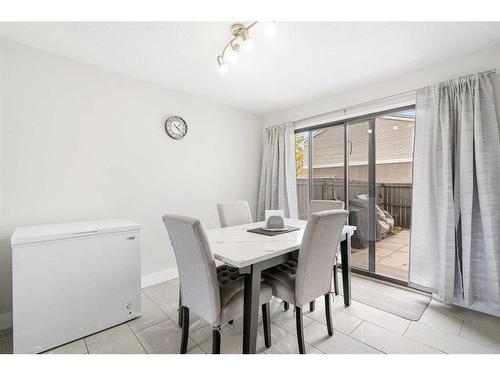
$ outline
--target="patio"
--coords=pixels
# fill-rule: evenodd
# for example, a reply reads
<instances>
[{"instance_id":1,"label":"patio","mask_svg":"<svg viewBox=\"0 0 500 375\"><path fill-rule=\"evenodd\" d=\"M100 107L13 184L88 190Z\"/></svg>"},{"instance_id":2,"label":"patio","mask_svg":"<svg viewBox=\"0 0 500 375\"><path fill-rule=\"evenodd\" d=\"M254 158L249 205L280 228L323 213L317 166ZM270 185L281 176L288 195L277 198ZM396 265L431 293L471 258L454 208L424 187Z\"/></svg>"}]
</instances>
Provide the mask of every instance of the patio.
<instances>
[{"instance_id":1,"label":"patio","mask_svg":"<svg viewBox=\"0 0 500 375\"><path fill-rule=\"evenodd\" d=\"M384 239L376 243L376 273L406 281L408 281L409 259L409 248L410 230L406 228L397 228L395 233L389 235ZM360 249L352 248L352 265L359 268L368 269L368 248Z\"/></svg>"}]
</instances>

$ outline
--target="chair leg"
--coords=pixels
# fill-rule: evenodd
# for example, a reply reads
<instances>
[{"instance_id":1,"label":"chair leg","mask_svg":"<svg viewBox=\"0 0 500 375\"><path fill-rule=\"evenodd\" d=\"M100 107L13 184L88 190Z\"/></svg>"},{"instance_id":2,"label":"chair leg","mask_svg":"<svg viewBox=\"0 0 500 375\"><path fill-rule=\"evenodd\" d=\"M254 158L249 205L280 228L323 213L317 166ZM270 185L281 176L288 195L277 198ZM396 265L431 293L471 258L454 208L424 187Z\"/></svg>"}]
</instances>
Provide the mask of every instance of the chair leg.
<instances>
[{"instance_id":1,"label":"chair leg","mask_svg":"<svg viewBox=\"0 0 500 375\"><path fill-rule=\"evenodd\" d=\"M312 313L315 309L315 301L311 301L309 305L310 310Z\"/></svg>"},{"instance_id":2,"label":"chair leg","mask_svg":"<svg viewBox=\"0 0 500 375\"><path fill-rule=\"evenodd\" d=\"M289 310L289 303L285 301L284 302L284 310L287 311Z\"/></svg>"},{"instance_id":3,"label":"chair leg","mask_svg":"<svg viewBox=\"0 0 500 375\"><path fill-rule=\"evenodd\" d=\"M272 347L271 346L271 329L270 308L270 304L269 302L267 303L262 305L263 326L264 330L264 334L265 346L268 348Z\"/></svg>"},{"instance_id":4,"label":"chair leg","mask_svg":"<svg viewBox=\"0 0 500 375\"><path fill-rule=\"evenodd\" d=\"M182 299L181 295L180 286L179 287L179 301L178 318L178 326L181 327L183 326L182 321Z\"/></svg>"},{"instance_id":5,"label":"chair leg","mask_svg":"<svg viewBox=\"0 0 500 375\"><path fill-rule=\"evenodd\" d=\"M180 354L185 354L187 351L188 340L189 334L189 308L185 307L186 306L181 306L182 320L183 324L182 326L181 345L180 350Z\"/></svg>"},{"instance_id":6,"label":"chair leg","mask_svg":"<svg viewBox=\"0 0 500 375\"><path fill-rule=\"evenodd\" d=\"M334 289L335 295L339 295L338 282L338 270L337 265L334 265L333 270L334 285Z\"/></svg>"},{"instance_id":7,"label":"chair leg","mask_svg":"<svg viewBox=\"0 0 500 375\"><path fill-rule=\"evenodd\" d=\"M213 327L212 336L212 354L220 354L221 350L221 336L220 327Z\"/></svg>"},{"instance_id":8,"label":"chair leg","mask_svg":"<svg viewBox=\"0 0 500 375\"><path fill-rule=\"evenodd\" d=\"M328 334L329 336L333 336L334 331L333 330L333 325L331 309L331 298L330 293L326 293L325 296L325 311L327 327Z\"/></svg>"},{"instance_id":9,"label":"chair leg","mask_svg":"<svg viewBox=\"0 0 500 375\"><path fill-rule=\"evenodd\" d=\"M295 306L296 323L297 337L298 341L299 351L300 354L305 354L305 344L303 330L303 323L302 308Z\"/></svg>"}]
</instances>

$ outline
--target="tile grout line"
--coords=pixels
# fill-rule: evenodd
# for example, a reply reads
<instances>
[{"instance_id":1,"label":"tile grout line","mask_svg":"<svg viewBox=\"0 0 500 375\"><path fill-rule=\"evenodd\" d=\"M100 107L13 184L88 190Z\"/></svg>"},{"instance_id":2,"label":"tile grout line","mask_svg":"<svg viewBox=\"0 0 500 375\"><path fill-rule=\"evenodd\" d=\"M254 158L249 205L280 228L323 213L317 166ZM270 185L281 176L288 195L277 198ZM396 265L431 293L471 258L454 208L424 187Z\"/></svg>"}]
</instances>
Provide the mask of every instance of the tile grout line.
<instances>
[{"instance_id":1,"label":"tile grout line","mask_svg":"<svg viewBox=\"0 0 500 375\"><path fill-rule=\"evenodd\" d=\"M465 320L463 318L462 321L460 329L459 334L458 336L463 337L462 334L463 328L465 324Z\"/></svg>"},{"instance_id":2,"label":"tile grout line","mask_svg":"<svg viewBox=\"0 0 500 375\"><path fill-rule=\"evenodd\" d=\"M84 344L86 348L87 352L87 354L91 354L89 349L88 346L87 342L86 341L86 337L89 337L87 336L83 337Z\"/></svg>"}]
</instances>

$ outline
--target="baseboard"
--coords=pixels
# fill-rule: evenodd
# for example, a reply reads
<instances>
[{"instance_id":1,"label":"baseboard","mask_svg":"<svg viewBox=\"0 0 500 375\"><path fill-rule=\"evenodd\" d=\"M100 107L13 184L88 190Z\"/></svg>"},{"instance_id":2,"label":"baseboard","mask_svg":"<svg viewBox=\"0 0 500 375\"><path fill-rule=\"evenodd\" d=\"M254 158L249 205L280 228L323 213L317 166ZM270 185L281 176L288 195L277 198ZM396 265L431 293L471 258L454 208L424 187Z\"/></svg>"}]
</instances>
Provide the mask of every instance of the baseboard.
<instances>
[{"instance_id":1,"label":"baseboard","mask_svg":"<svg viewBox=\"0 0 500 375\"><path fill-rule=\"evenodd\" d=\"M12 327L12 312L7 312L5 313L1 313L0 316L0 331L8 328Z\"/></svg>"},{"instance_id":2,"label":"baseboard","mask_svg":"<svg viewBox=\"0 0 500 375\"><path fill-rule=\"evenodd\" d=\"M178 274L177 267L173 267L165 270L141 276L141 287L144 288L163 282L177 278Z\"/></svg>"}]
</instances>

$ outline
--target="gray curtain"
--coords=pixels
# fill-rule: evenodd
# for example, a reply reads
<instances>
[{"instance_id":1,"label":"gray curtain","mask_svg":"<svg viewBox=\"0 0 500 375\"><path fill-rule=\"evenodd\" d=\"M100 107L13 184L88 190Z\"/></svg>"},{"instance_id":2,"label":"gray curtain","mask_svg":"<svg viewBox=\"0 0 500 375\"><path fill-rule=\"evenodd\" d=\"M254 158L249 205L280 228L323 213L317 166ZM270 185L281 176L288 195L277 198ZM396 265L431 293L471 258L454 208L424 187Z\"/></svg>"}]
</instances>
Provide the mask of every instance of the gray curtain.
<instances>
[{"instance_id":1,"label":"gray curtain","mask_svg":"<svg viewBox=\"0 0 500 375\"><path fill-rule=\"evenodd\" d=\"M298 214L296 182L295 151L295 142L294 127L292 123L288 123L265 129L262 164L258 202L257 219L260 221L265 219L265 209L282 209L285 217L297 218Z\"/></svg>"},{"instance_id":2,"label":"gray curtain","mask_svg":"<svg viewBox=\"0 0 500 375\"><path fill-rule=\"evenodd\" d=\"M440 83L417 91L415 144L414 155L413 209L410 270L410 283L431 289L436 298L444 302L462 305L498 315L500 314L500 139L492 84L488 74L476 74L455 80Z\"/></svg>"}]
</instances>

